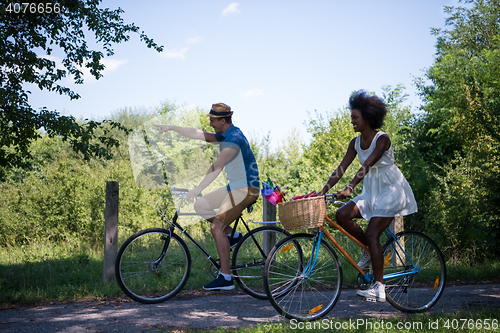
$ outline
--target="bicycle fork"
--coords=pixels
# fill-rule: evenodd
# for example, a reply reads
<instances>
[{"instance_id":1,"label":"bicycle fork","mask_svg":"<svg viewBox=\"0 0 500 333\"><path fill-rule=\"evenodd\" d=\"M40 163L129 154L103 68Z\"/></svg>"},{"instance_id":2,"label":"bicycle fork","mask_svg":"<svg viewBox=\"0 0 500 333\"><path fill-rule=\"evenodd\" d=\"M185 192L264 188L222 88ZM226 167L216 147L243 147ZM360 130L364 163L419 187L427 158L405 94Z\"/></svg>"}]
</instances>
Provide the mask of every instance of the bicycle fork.
<instances>
[{"instance_id":1,"label":"bicycle fork","mask_svg":"<svg viewBox=\"0 0 500 333\"><path fill-rule=\"evenodd\" d=\"M304 269L304 271L301 275L302 278L308 278L312 270L313 270L318 258L322 235L323 234L320 230L316 236L313 242L313 246L311 258L310 256L309 261Z\"/></svg>"},{"instance_id":2,"label":"bicycle fork","mask_svg":"<svg viewBox=\"0 0 500 333\"><path fill-rule=\"evenodd\" d=\"M173 232L170 228L168 236L161 236L161 239L165 242L163 246L162 250L158 258L155 260L149 263L149 269L154 272L159 273L159 266L160 268L162 262L165 257L169 247Z\"/></svg>"}]
</instances>

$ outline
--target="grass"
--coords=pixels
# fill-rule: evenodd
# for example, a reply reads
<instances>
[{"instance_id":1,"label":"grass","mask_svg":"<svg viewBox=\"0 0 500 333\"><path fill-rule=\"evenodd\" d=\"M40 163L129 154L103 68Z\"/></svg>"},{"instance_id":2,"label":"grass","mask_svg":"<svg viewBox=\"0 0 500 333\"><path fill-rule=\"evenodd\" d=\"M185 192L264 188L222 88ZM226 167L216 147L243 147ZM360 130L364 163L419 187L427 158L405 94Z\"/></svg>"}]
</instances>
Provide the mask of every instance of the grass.
<instances>
[{"instance_id":1,"label":"grass","mask_svg":"<svg viewBox=\"0 0 500 333\"><path fill-rule=\"evenodd\" d=\"M55 244L46 243L20 247L0 248L0 305L7 306L16 304L25 305L35 304L39 302L81 299L98 299L121 296L123 293L115 280L108 284L103 284L103 250L89 245L74 245L69 243ZM212 279L209 262L200 251L187 241L192 258L192 269L190 278L184 289L199 289ZM215 243L211 240L209 223L201 223L195 227L188 228L191 235L211 254L216 255Z\"/></svg>"},{"instance_id":2,"label":"grass","mask_svg":"<svg viewBox=\"0 0 500 333\"><path fill-rule=\"evenodd\" d=\"M67 243L59 244L44 243L16 248L0 248L0 305L7 306L17 304L27 305L39 302L81 299L101 299L107 297L124 296L115 281L108 284L103 284L103 258L102 249L84 245L75 245ZM500 282L500 261L490 263L477 265L472 267L457 265L447 267L447 284L453 284L491 282ZM212 279L210 272L210 265L204 256L192 245L187 241L192 257L193 264L190 278L185 289L201 289L203 285ZM190 233L209 253L216 255L215 244L211 238L208 223L200 223L189 228ZM344 286L355 287L358 273L345 259L341 259L344 273ZM360 251L349 242L343 240L343 244L348 252L356 250ZM356 261L358 253L353 256Z\"/></svg>"},{"instance_id":3,"label":"grass","mask_svg":"<svg viewBox=\"0 0 500 333\"><path fill-rule=\"evenodd\" d=\"M0 249L0 299L0 303L5 305L14 304L32 304L43 301L80 299L81 298L100 298L110 295L120 295L120 290L115 283L107 285L102 283L103 275L103 263L102 254L87 246L74 247L70 244L50 245L40 245L17 248Z\"/></svg>"}]
</instances>

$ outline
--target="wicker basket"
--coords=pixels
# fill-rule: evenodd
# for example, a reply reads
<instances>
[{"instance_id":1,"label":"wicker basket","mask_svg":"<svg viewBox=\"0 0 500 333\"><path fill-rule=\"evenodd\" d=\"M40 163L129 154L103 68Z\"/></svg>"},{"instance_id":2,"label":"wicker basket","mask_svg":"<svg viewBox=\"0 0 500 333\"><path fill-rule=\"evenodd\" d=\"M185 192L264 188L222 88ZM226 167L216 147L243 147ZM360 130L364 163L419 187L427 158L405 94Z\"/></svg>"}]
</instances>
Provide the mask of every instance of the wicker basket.
<instances>
[{"instance_id":1,"label":"wicker basket","mask_svg":"<svg viewBox=\"0 0 500 333\"><path fill-rule=\"evenodd\" d=\"M326 212L325 200L323 196L310 198L302 199L281 203L278 204L279 212L279 218L286 231L296 231L306 229L315 228L321 226L323 223Z\"/></svg>"}]
</instances>

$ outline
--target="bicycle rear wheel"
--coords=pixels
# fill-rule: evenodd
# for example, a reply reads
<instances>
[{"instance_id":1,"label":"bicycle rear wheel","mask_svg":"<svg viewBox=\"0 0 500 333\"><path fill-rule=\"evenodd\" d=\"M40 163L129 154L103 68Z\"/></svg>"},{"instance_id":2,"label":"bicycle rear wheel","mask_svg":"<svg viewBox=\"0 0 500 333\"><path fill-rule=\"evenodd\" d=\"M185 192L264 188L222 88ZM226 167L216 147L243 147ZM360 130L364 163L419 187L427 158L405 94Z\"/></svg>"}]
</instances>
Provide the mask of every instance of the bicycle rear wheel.
<instances>
[{"instance_id":1,"label":"bicycle rear wheel","mask_svg":"<svg viewBox=\"0 0 500 333\"><path fill-rule=\"evenodd\" d=\"M396 234L397 242L393 239L389 239L384 246L384 283L386 283L386 293L388 302L400 311L411 313L427 311L439 300L444 290L446 278L446 268L444 258L441 252L435 243L427 236L421 232L408 230ZM415 270L411 263L417 268Z\"/></svg>"},{"instance_id":2,"label":"bicycle rear wheel","mask_svg":"<svg viewBox=\"0 0 500 333\"><path fill-rule=\"evenodd\" d=\"M318 243L318 235L304 234L296 234L286 238L275 246L267 258L263 276L266 292L272 306L282 315L289 319L306 320L316 320L327 314L335 305L339 298L342 284L342 268L335 251L323 239Z\"/></svg>"},{"instance_id":3,"label":"bicycle rear wheel","mask_svg":"<svg viewBox=\"0 0 500 333\"><path fill-rule=\"evenodd\" d=\"M115 264L115 272L118 284L124 293L134 300L143 303L158 303L168 300L182 290L189 277L191 266L191 258L189 250L184 241L177 235L165 229L155 228L150 228L138 232L127 239L118 252Z\"/></svg>"},{"instance_id":4,"label":"bicycle rear wheel","mask_svg":"<svg viewBox=\"0 0 500 333\"><path fill-rule=\"evenodd\" d=\"M232 258L232 270L236 281L242 290L251 296L260 299L268 299L263 285L262 275L267 255L275 244L290 235L286 230L273 226L264 226L254 229L245 235L235 248ZM265 245L264 239L270 240Z\"/></svg>"}]
</instances>

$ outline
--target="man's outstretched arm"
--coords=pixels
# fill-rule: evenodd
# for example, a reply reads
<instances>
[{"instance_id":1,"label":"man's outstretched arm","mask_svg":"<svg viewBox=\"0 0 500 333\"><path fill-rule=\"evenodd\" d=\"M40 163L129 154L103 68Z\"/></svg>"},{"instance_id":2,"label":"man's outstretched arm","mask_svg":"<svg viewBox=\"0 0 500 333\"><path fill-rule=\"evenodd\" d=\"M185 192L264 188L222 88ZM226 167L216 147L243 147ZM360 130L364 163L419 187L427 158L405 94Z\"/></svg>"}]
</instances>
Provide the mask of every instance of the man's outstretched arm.
<instances>
[{"instance_id":1,"label":"man's outstretched arm","mask_svg":"<svg viewBox=\"0 0 500 333\"><path fill-rule=\"evenodd\" d=\"M199 129L194 128L177 126L171 125L152 125L159 128L159 132L160 134L165 132L172 131L176 132L184 136L189 138L194 139L210 142L217 142L216 138L215 133L205 132Z\"/></svg>"}]
</instances>

